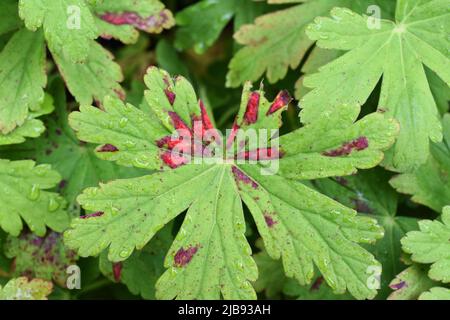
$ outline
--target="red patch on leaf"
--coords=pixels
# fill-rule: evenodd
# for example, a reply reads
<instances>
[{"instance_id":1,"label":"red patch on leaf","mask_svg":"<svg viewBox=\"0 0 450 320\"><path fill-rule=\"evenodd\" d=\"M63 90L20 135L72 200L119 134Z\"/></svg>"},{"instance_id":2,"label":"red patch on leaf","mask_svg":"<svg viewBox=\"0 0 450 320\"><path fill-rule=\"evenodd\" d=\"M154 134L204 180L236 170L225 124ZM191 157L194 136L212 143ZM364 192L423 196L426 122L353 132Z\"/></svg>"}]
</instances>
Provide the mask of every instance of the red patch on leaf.
<instances>
[{"instance_id":1,"label":"red patch on leaf","mask_svg":"<svg viewBox=\"0 0 450 320\"><path fill-rule=\"evenodd\" d=\"M80 216L81 219L86 219L95 217L99 217L103 215L105 213L101 211L97 211L99 212L95 212L90 214Z\"/></svg>"},{"instance_id":2,"label":"red patch on leaf","mask_svg":"<svg viewBox=\"0 0 450 320\"><path fill-rule=\"evenodd\" d=\"M192 131L190 129L180 117L176 112L170 111L168 113L172 121L172 123L175 129L178 130L180 129L190 131L188 132Z\"/></svg>"},{"instance_id":3,"label":"red patch on leaf","mask_svg":"<svg viewBox=\"0 0 450 320\"><path fill-rule=\"evenodd\" d=\"M273 227L274 225L278 223L278 222L273 219L270 215L266 214L265 213L264 218L266 223L269 228Z\"/></svg>"},{"instance_id":4,"label":"red patch on leaf","mask_svg":"<svg viewBox=\"0 0 450 320\"><path fill-rule=\"evenodd\" d=\"M287 105L292 101L292 99L288 92L284 90L279 93L270 107L267 113L265 114L269 115L277 111Z\"/></svg>"},{"instance_id":5,"label":"red patch on leaf","mask_svg":"<svg viewBox=\"0 0 450 320\"><path fill-rule=\"evenodd\" d=\"M324 152L322 154L326 156L335 157L340 156L344 156L348 155L354 150L360 151L366 149L369 145L368 140L366 137L362 136L350 142L345 143L339 148Z\"/></svg>"},{"instance_id":6,"label":"red patch on leaf","mask_svg":"<svg viewBox=\"0 0 450 320\"><path fill-rule=\"evenodd\" d=\"M189 263L197 252L198 250L198 246L194 246L194 247L191 246L185 249L182 247L178 250L174 257L174 265L178 267L183 267Z\"/></svg>"},{"instance_id":7,"label":"red patch on leaf","mask_svg":"<svg viewBox=\"0 0 450 320\"><path fill-rule=\"evenodd\" d=\"M118 263L113 263L112 267L113 271L113 275L115 282L120 282L122 269L123 266L121 262L116 262Z\"/></svg>"},{"instance_id":8,"label":"red patch on leaf","mask_svg":"<svg viewBox=\"0 0 450 320\"><path fill-rule=\"evenodd\" d=\"M238 131L240 129L239 125L235 122L234 121L230 134L227 139L227 148L229 148L231 146L235 139Z\"/></svg>"},{"instance_id":9,"label":"red patch on leaf","mask_svg":"<svg viewBox=\"0 0 450 320\"><path fill-rule=\"evenodd\" d=\"M252 92L250 96L244 116L244 119L247 124L251 124L256 122L258 117L258 111L259 107L260 95L258 92Z\"/></svg>"},{"instance_id":10,"label":"red patch on leaf","mask_svg":"<svg viewBox=\"0 0 450 320\"><path fill-rule=\"evenodd\" d=\"M256 189L258 186L259 185L255 182L243 172L235 166L232 167L232 172L234 176L236 181L239 181L252 186L252 188Z\"/></svg>"},{"instance_id":11,"label":"red patch on leaf","mask_svg":"<svg viewBox=\"0 0 450 320\"><path fill-rule=\"evenodd\" d=\"M204 130L209 130L214 128L214 127L209 117L205 107L202 101L203 100L199 100L199 105L201 113L201 117Z\"/></svg>"},{"instance_id":12,"label":"red patch on leaf","mask_svg":"<svg viewBox=\"0 0 450 320\"><path fill-rule=\"evenodd\" d=\"M177 95L173 92L168 88L164 89L164 92L170 104L173 105L175 101L176 96Z\"/></svg>"},{"instance_id":13,"label":"red patch on leaf","mask_svg":"<svg viewBox=\"0 0 450 320\"><path fill-rule=\"evenodd\" d=\"M169 151L167 151L163 153L162 152L161 157L162 161L171 168L174 169L179 167L182 165L186 164L188 161L188 159L181 155L177 153Z\"/></svg>"},{"instance_id":14,"label":"red patch on leaf","mask_svg":"<svg viewBox=\"0 0 450 320\"><path fill-rule=\"evenodd\" d=\"M237 160L238 159L253 160L257 161L258 160L273 160L281 158L283 155L282 151L281 153L277 148L257 148L259 149L248 151L242 152L236 155Z\"/></svg>"},{"instance_id":15,"label":"red patch on leaf","mask_svg":"<svg viewBox=\"0 0 450 320\"><path fill-rule=\"evenodd\" d=\"M168 19L167 13L163 10L158 14L152 15L148 17L142 17L137 14L138 13L132 12L112 13L108 12L100 16L101 19L111 24L118 25L131 25L141 30L145 31L149 31L160 28L164 26Z\"/></svg>"},{"instance_id":16,"label":"red patch on leaf","mask_svg":"<svg viewBox=\"0 0 450 320\"><path fill-rule=\"evenodd\" d=\"M116 152L120 150L115 146L111 144L106 144L104 145L97 150L99 152Z\"/></svg>"}]
</instances>

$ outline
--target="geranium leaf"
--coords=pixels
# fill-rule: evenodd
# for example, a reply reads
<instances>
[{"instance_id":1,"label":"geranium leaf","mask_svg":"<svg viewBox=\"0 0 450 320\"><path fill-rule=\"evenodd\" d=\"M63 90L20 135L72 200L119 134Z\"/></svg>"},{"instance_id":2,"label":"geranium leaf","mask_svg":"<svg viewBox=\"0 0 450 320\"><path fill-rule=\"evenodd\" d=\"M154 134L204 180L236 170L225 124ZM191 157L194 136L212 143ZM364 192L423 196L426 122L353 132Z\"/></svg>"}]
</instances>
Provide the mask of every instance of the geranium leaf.
<instances>
[{"instance_id":1,"label":"geranium leaf","mask_svg":"<svg viewBox=\"0 0 450 320\"><path fill-rule=\"evenodd\" d=\"M97 30L93 16L87 4L84 0L19 0L19 15L24 21L26 27L30 30L35 31L42 26L44 30L45 37L50 48L72 63L84 61L88 55L92 40L97 37Z\"/></svg>"},{"instance_id":2,"label":"geranium leaf","mask_svg":"<svg viewBox=\"0 0 450 320\"><path fill-rule=\"evenodd\" d=\"M413 195L411 200L425 205L440 213L444 206L450 203L450 114L446 114L443 118L444 137L442 142L438 143L432 143L430 146L430 154L426 163L422 165L414 172L401 174L391 179L390 184L399 192Z\"/></svg>"},{"instance_id":3,"label":"geranium leaf","mask_svg":"<svg viewBox=\"0 0 450 320\"><path fill-rule=\"evenodd\" d=\"M0 285L0 300L47 300L47 296L52 292L53 286L51 282L40 279L33 279L30 281L25 277L21 277L19 278L15 278L10 280L3 288Z\"/></svg>"},{"instance_id":4,"label":"geranium leaf","mask_svg":"<svg viewBox=\"0 0 450 320\"><path fill-rule=\"evenodd\" d=\"M43 35L42 31L32 32L26 29L22 29L14 34L0 54L0 132L4 134L11 132L15 127L23 124L27 118L29 110L37 110L42 103L44 98L44 92L43 88L46 84L47 79L45 71L45 47Z\"/></svg>"},{"instance_id":5,"label":"geranium leaf","mask_svg":"<svg viewBox=\"0 0 450 320\"><path fill-rule=\"evenodd\" d=\"M65 200L57 194L45 190L51 188L58 184L61 179L58 173L50 169L50 165L36 165L32 160L12 161L0 159L0 186L2 191L0 194L0 227L7 232L14 236L18 236L23 227L22 218L25 222L30 230L40 236L44 236L47 226L56 231L62 231L68 226L69 218L65 209Z\"/></svg>"},{"instance_id":6,"label":"geranium leaf","mask_svg":"<svg viewBox=\"0 0 450 320\"><path fill-rule=\"evenodd\" d=\"M158 169L156 173L138 178L118 180L85 190L77 199L85 209L95 213L72 221L71 229L65 232L65 243L83 256L97 255L109 246L108 259L115 263L126 260L135 248L140 249L168 222L187 209L184 221L166 258L165 265L168 269L158 281L156 295L160 298L223 298L246 299L257 297L249 281L257 279L257 268L251 256L251 250L245 238L245 223L241 200L251 211L270 257L282 259L285 273L305 285L312 281L315 264L335 293L343 293L346 289L357 298L372 298L377 290L367 287L368 267L380 265L359 243L372 243L384 233L373 218L358 216L356 212L307 187L298 180L354 173L359 168L373 167L382 160L382 152L394 142L398 124L378 112L357 121L358 106L344 106L324 119L279 138L274 133L281 124L280 115L290 101L289 95L283 91L270 103L262 90L251 91L249 84L244 89L241 106L232 130L226 139L213 129L212 123L202 102L198 101L192 88L183 77L172 78L162 70L151 67L144 79L149 89L146 93L146 105L140 110L115 98L105 99L104 111L91 107L84 107L70 115L70 123L80 139L98 144L97 153L100 157L130 166ZM255 130L256 138L271 145L258 149L253 139L243 139L241 132ZM325 132L318 140L316 132ZM331 169L324 169L325 162Z\"/></svg>"},{"instance_id":7,"label":"geranium leaf","mask_svg":"<svg viewBox=\"0 0 450 320\"><path fill-rule=\"evenodd\" d=\"M446 283L450 283L450 206L448 206L443 209L442 217L442 222L435 220L423 220L419 222L420 231L410 231L401 241L404 251L412 254L411 259L416 262L421 263L431 263L429 274L430 278L439 281Z\"/></svg>"},{"instance_id":8,"label":"geranium leaf","mask_svg":"<svg viewBox=\"0 0 450 320\"><path fill-rule=\"evenodd\" d=\"M398 1L395 21L379 20L380 28L369 28L366 17L344 8L334 8L331 12L332 18L319 18L312 24L308 26L307 33L312 40L317 40L318 47L349 51L342 56L321 68L318 73L305 77L304 85L314 89L301 99L303 109L301 116L306 123L312 122L321 113L346 103L364 103L383 76L378 109L398 120L402 129L397 143L387 154L384 164L387 168L397 171L410 171L417 168L426 161L429 154L429 139L435 143L442 139L442 131L439 112L429 86L423 65L427 66L448 84L450 82L449 61L447 54L447 39L444 31L449 21L448 3L444 0L420 1Z\"/></svg>"}]
</instances>

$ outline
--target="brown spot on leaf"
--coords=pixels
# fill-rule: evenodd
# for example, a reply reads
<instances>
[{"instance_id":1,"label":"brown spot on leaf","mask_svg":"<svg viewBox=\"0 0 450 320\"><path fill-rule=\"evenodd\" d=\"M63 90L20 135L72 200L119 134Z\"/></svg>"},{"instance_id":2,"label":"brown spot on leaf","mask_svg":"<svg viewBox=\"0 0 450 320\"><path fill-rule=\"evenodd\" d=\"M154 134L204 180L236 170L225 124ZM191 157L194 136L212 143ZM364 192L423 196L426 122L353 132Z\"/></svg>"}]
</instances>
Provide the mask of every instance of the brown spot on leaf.
<instances>
[{"instance_id":1,"label":"brown spot on leaf","mask_svg":"<svg viewBox=\"0 0 450 320\"><path fill-rule=\"evenodd\" d=\"M96 151L101 152L116 152L120 150L115 146L111 144L106 144L102 146Z\"/></svg>"},{"instance_id":2,"label":"brown spot on leaf","mask_svg":"<svg viewBox=\"0 0 450 320\"><path fill-rule=\"evenodd\" d=\"M99 212L95 212L90 214L80 216L81 219L86 219L95 217L99 217L103 215L105 213L101 211L97 211Z\"/></svg>"},{"instance_id":3,"label":"brown spot on leaf","mask_svg":"<svg viewBox=\"0 0 450 320\"><path fill-rule=\"evenodd\" d=\"M239 182L243 182L243 183L251 185L254 189L258 188L258 184L255 182L243 172L235 166L232 167L232 172L236 181Z\"/></svg>"},{"instance_id":4,"label":"brown spot on leaf","mask_svg":"<svg viewBox=\"0 0 450 320\"><path fill-rule=\"evenodd\" d=\"M266 214L265 213L264 218L266 223L269 228L273 227L274 225L278 223L278 222L273 219L270 215Z\"/></svg>"},{"instance_id":5,"label":"brown spot on leaf","mask_svg":"<svg viewBox=\"0 0 450 320\"><path fill-rule=\"evenodd\" d=\"M365 149L369 146L367 137L362 136L350 142L345 143L340 147L339 148L328 151L322 153L323 155L331 157L344 156L349 155L353 150L360 151L364 150Z\"/></svg>"}]
</instances>

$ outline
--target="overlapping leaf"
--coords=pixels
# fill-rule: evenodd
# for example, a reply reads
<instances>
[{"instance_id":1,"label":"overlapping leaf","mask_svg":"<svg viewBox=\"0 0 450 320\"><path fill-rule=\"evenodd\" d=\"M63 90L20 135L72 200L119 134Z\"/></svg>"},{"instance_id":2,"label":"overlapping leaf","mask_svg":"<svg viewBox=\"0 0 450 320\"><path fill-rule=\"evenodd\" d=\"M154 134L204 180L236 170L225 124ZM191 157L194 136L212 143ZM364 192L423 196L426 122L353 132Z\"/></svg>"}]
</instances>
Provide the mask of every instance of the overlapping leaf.
<instances>
[{"instance_id":1,"label":"overlapping leaf","mask_svg":"<svg viewBox=\"0 0 450 320\"><path fill-rule=\"evenodd\" d=\"M52 283L41 279L33 279L30 281L25 277L21 277L19 278L15 278L10 280L3 288L0 285L0 300L47 300L47 296L52 292L53 287Z\"/></svg>"},{"instance_id":2,"label":"overlapping leaf","mask_svg":"<svg viewBox=\"0 0 450 320\"><path fill-rule=\"evenodd\" d=\"M450 206L448 206L443 209L442 217L441 215L442 222L435 220L423 220L419 222L420 231L411 231L401 241L404 251L412 254L411 259L416 262L421 263L430 263L432 264L429 271L429 275L432 279L446 283L450 283Z\"/></svg>"},{"instance_id":3,"label":"overlapping leaf","mask_svg":"<svg viewBox=\"0 0 450 320\"><path fill-rule=\"evenodd\" d=\"M31 160L12 161L0 159L0 227L7 232L14 236L18 236L23 227L23 220L30 230L39 236L44 236L47 226L56 231L63 231L68 225L69 219L67 213L64 209L65 205L64 199L57 194L45 190L52 188L60 182L61 178L58 173L50 169L50 165L37 165Z\"/></svg>"},{"instance_id":4,"label":"overlapping leaf","mask_svg":"<svg viewBox=\"0 0 450 320\"><path fill-rule=\"evenodd\" d=\"M45 127L42 121L37 118L43 115L50 113L54 110L53 99L50 95L46 94L43 102L39 108L35 111L29 112L28 116L24 123L21 126L17 127L10 132L6 134L0 134L0 145L5 145L16 144L24 142L26 138L34 138L38 137L45 131Z\"/></svg>"},{"instance_id":5,"label":"overlapping leaf","mask_svg":"<svg viewBox=\"0 0 450 320\"><path fill-rule=\"evenodd\" d=\"M377 298L385 298L390 291L389 284L394 277L405 267L400 258L402 253L400 240L407 232L417 228L417 219L410 217L400 216L396 214L397 210L397 195L393 189L388 185L389 174L379 169L367 171L360 171L357 175L346 177L340 177L333 179L323 179L314 181L314 186L321 192L349 207L353 208L362 214L375 218L384 229L385 233L384 237L376 243L376 245L369 249L382 264L380 288L381 289Z\"/></svg>"},{"instance_id":6,"label":"overlapping leaf","mask_svg":"<svg viewBox=\"0 0 450 320\"><path fill-rule=\"evenodd\" d=\"M108 260L106 252L102 253L100 257L100 271L113 281L124 283L133 294L140 295L145 299L155 299L155 285L158 279L164 273L164 258L168 250L173 239L171 232L171 223L158 233L142 250L136 251L126 260L122 262L113 263Z\"/></svg>"},{"instance_id":7,"label":"overlapping leaf","mask_svg":"<svg viewBox=\"0 0 450 320\"><path fill-rule=\"evenodd\" d=\"M56 109L55 113L45 119L47 130L46 134L39 138L34 140L30 140L20 145L8 148L0 151L0 156L7 156L11 159L33 158L40 163L50 164L54 170L61 174L62 178L58 185L58 191L65 197L68 202L69 211L78 215L79 211L79 207L76 203L75 198L85 188L96 185L100 182L107 181L117 178L134 177L142 174L146 171L132 168L125 168L110 162L103 161L97 158L94 153L94 146L78 140L73 131L68 124L68 116L64 85L61 80L50 82L49 91L54 97ZM0 135L0 145L2 140Z\"/></svg>"},{"instance_id":8,"label":"overlapping leaf","mask_svg":"<svg viewBox=\"0 0 450 320\"><path fill-rule=\"evenodd\" d=\"M61 234L54 232L50 232L43 237L39 237L30 233L23 233L19 238L9 236L4 246L5 253L8 258L14 259L12 274L15 276L25 276L29 278L38 278L46 280L52 280L57 284L62 287L66 286L67 275L66 271L68 266L76 263L77 257L74 252L65 248L63 244Z\"/></svg>"},{"instance_id":9,"label":"overlapping leaf","mask_svg":"<svg viewBox=\"0 0 450 320\"><path fill-rule=\"evenodd\" d=\"M32 131L42 131L36 121L25 121L34 117L29 114L35 112L43 102L47 77L46 73L45 46L47 44L57 65L67 84L69 90L80 104L91 104L93 100L100 103L105 95L116 94L123 98L125 94L119 83L124 79L119 65L114 62L111 53L94 41L99 34L107 38L116 37L127 43L133 43L137 38L138 34L134 27L149 32L161 32L162 28L170 28L174 23L171 12L164 8L163 4L156 0L131 1L127 0L98 2L81 0L40 0L34 1L20 0L18 5L17 1L6 0L1 3L2 18L0 24L0 35L19 29L11 37L0 53L0 132L4 135L23 125L13 138L8 137L7 140L18 141L20 136L37 136ZM22 24L19 15L24 21L26 27L20 29ZM105 21L105 15L109 15L110 23ZM123 15L129 15L128 19L123 20Z\"/></svg>"},{"instance_id":10,"label":"overlapping leaf","mask_svg":"<svg viewBox=\"0 0 450 320\"><path fill-rule=\"evenodd\" d=\"M65 234L65 243L83 256L96 255L109 247L108 258L114 262L126 260L135 248L140 249L166 224L184 210L188 210L182 226L166 258L165 266L169 268L157 282L157 297L162 298L255 298L255 293L249 282L257 279L257 269L244 236L245 226L241 198L250 209L270 255L274 258L282 258L286 274L304 284L312 281L314 264L318 267L328 284L339 294L347 289L357 298L373 297L377 291L366 287L367 267L378 264L374 257L356 243L371 243L383 234L373 218L364 217L294 180L350 174L361 168L373 167L382 160L382 151L393 143L399 126L379 113L370 115L356 122L359 107L346 105L316 122L278 139L273 135L265 154L248 141L243 145L235 140L241 129L276 129L281 123L280 114L290 100L286 93L280 93L273 103L268 102L261 91L243 90L242 107L228 140L215 136L198 141L212 126L203 104L198 102L192 88L184 78L171 79L168 74L152 67L144 79L149 89L146 93L147 108L143 111L114 99L106 100L104 111L89 106L70 115L70 123L82 140L102 144L97 149L98 156L121 164L162 170L154 174L138 178L118 180L95 188L87 188L78 200L84 208L96 212L90 218L73 220L71 227ZM203 147L186 148L180 136L182 130L189 132L191 143L201 143ZM278 172L261 167L267 164L261 159L272 160L280 166ZM216 153L213 162L214 147L227 144L224 154ZM257 163L239 164L238 160L253 160Z\"/></svg>"},{"instance_id":11,"label":"overlapping leaf","mask_svg":"<svg viewBox=\"0 0 450 320\"><path fill-rule=\"evenodd\" d=\"M441 287L435 287L433 288L432 288L427 292L422 293L419 298L419 300L450 300L450 289Z\"/></svg>"},{"instance_id":12,"label":"overlapping leaf","mask_svg":"<svg viewBox=\"0 0 450 320\"><path fill-rule=\"evenodd\" d=\"M388 300L413 300L417 299L425 292L433 287L437 285L437 283L429 278L427 274L427 268L422 265L414 264L404 270L399 274L391 281L390 286L394 291L389 295Z\"/></svg>"},{"instance_id":13,"label":"overlapping leaf","mask_svg":"<svg viewBox=\"0 0 450 320\"><path fill-rule=\"evenodd\" d=\"M411 194L413 201L426 205L440 213L444 206L450 203L450 115L446 114L443 118L443 127L444 137L442 142L438 143L432 143L430 147L430 155L427 162L411 173L405 173L397 176L390 180L390 184L399 192Z\"/></svg>"},{"instance_id":14,"label":"overlapping leaf","mask_svg":"<svg viewBox=\"0 0 450 320\"><path fill-rule=\"evenodd\" d=\"M24 21L26 27L30 30L35 31L42 26L48 44L51 49L73 63L84 61L89 53L91 41L97 37L97 28L92 14L85 0L36 0L32 1L26 0L19 0L19 15Z\"/></svg>"},{"instance_id":15,"label":"overlapping leaf","mask_svg":"<svg viewBox=\"0 0 450 320\"><path fill-rule=\"evenodd\" d=\"M334 8L331 13L332 18L319 18L307 28L307 35L321 47L349 51L343 56L320 68L318 73L305 78L304 85L313 89L301 101L303 107L302 116L306 123L313 121L321 113L345 103L364 103L383 75L379 104L379 109L399 120L402 129L398 140L393 149L388 152L384 164L388 168L399 171L409 171L417 168L427 160L429 153L429 139L436 143L442 139L442 131L439 112L429 86L423 65L425 65L438 75L447 85L450 81L448 51L448 40L444 31L448 29L449 16L447 0L438 0L416 1L398 1L395 21L381 20L379 28L369 28L367 18L344 8Z\"/></svg>"},{"instance_id":16,"label":"overlapping leaf","mask_svg":"<svg viewBox=\"0 0 450 320\"><path fill-rule=\"evenodd\" d=\"M0 133L6 134L10 132L17 126L23 124L27 117L29 110L37 110L44 100L44 89L47 79L45 71L45 46L42 31L32 32L26 29L22 29L14 34L0 54Z\"/></svg>"},{"instance_id":17,"label":"overlapping leaf","mask_svg":"<svg viewBox=\"0 0 450 320\"><path fill-rule=\"evenodd\" d=\"M317 16L325 15L334 7L347 7L364 14L371 5L380 8L382 17L387 18L391 16L392 1L381 0L377 1L319 0L294 0L288 2L293 3L306 2L286 9L281 10L258 17L252 25L243 25L235 35L236 42L245 45L233 58L229 66L230 70L227 76L227 86L236 87L248 80L257 81L265 72L269 82L275 82L285 77L289 67L295 70L309 48L314 42L306 36L305 29ZM287 3L287 1L268 1L274 3Z\"/></svg>"},{"instance_id":18,"label":"overlapping leaf","mask_svg":"<svg viewBox=\"0 0 450 320\"><path fill-rule=\"evenodd\" d=\"M114 1L107 1L95 3L92 7L95 16L95 20L101 36L105 38L115 38L127 44L136 42L139 34L137 30L142 30L149 33L159 33L164 29L170 29L175 23L171 12L164 8L164 4L157 0L116 0Z\"/></svg>"}]
</instances>

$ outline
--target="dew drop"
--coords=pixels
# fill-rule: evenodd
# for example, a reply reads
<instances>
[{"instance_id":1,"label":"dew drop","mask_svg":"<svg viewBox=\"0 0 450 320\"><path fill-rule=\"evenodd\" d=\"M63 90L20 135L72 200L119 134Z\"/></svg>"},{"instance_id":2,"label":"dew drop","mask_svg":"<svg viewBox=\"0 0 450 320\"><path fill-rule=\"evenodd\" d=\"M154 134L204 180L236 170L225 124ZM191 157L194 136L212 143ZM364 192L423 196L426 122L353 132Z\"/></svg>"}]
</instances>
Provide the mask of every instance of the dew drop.
<instances>
[{"instance_id":1,"label":"dew drop","mask_svg":"<svg viewBox=\"0 0 450 320\"><path fill-rule=\"evenodd\" d=\"M56 211L60 206L59 202L54 198L50 198L48 206L48 210L51 212Z\"/></svg>"},{"instance_id":2,"label":"dew drop","mask_svg":"<svg viewBox=\"0 0 450 320\"><path fill-rule=\"evenodd\" d=\"M39 198L40 194L40 189L38 184L33 184L31 188L29 195L28 193L28 198L33 201L37 200Z\"/></svg>"},{"instance_id":3,"label":"dew drop","mask_svg":"<svg viewBox=\"0 0 450 320\"><path fill-rule=\"evenodd\" d=\"M120 119L119 121L119 125L122 129L123 128L127 125L128 121L128 120L129 119L124 117Z\"/></svg>"}]
</instances>

